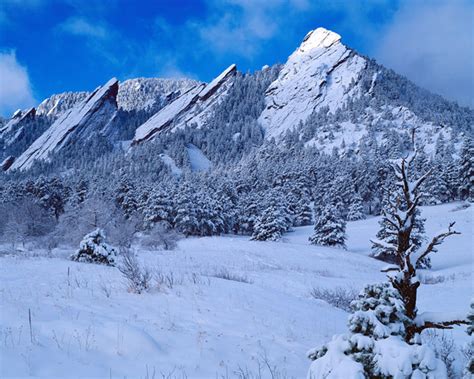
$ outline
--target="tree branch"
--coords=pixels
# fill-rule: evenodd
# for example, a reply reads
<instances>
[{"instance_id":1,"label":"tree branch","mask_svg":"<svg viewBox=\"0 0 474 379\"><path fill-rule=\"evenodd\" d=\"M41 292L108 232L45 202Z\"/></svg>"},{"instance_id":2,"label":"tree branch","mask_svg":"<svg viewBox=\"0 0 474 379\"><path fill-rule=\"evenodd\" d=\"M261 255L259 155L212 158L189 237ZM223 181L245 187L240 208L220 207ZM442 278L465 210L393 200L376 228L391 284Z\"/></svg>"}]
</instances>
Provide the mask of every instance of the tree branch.
<instances>
[{"instance_id":1,"label":"tree branch","mask_svg":"<svg viewBox=\"0 0 474 379\"><path fill-rule=\"evenodd\" d=\"M414 332L417 333L421 333L423 330L428 329L453 329L453 326L466 325L470 324L469 323L469 322L465 320L453 320L449 321L440 322L424 321L426 322L422 325L416 326L414 328Z\"/></svg>"},{"instance_id":2,"label":"tree branch","mask_svg":"<svg viewBox=\"0 0 474 379\"><path fill-rule=\"evenodd\" d=\"M436 246L440 245L444 240L446 238L452 235L458 234L462 234L451 228L455 225L455 222L451 222L453 223L450 223L447 231L441 233L434 237L424 250L418 257L416 260L416 264L420 263L421 260L429 254L437 251Z\"/></svg>"}]
</instances>

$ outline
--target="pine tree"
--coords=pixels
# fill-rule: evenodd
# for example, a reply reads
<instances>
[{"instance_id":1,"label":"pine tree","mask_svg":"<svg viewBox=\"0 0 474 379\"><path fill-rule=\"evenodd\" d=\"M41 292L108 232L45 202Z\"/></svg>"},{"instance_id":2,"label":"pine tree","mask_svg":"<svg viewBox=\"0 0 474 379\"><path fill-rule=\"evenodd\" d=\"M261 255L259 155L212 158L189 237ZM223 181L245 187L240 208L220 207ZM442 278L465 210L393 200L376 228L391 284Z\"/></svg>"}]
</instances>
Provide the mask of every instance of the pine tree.
<instances>
[{"instance_id":1,"label":"pine tree","mask_svg":"<svg viewBox=\"0 0 474 379\"><path fill-rule=\"evenodd\" d=\"M260 196L252 193L241 197L238 206L238 214L236 224L234 227L234 231L238 234L251 235L253 234L255 224L258 218L260 202Z\"/></svg>"},{"instance_id":2,"label":"pine tree","mask_svg":"<svg viewBox=\"0 0 474 379\"><path fill-rule=\"evenodd\" d=\"M470 138L466 138L461 149L459 167L460 165L460 170L459 175L461 183L460 188L460 193L461 199L465 200L474 201L474 192L473 188L474 180L474 145Z\"/></svg>"},{"instance_id":3,"label":"pine tree","mask_svg":"<svg viewBox=\"0 0 474 379\"><path fill-rule=\"evenodd\" d=\"M472 375L474 375L474 298L471 299L470 310L467 317L468 326L467 329L467 333L471 338L466 349L471 355L464 371L464 378L472 378Z\"/></svg>"},{"instance_id":4,"label":"pine tree","mask_svg":"<svg viewBox=\"0 0 474 379\"><path fill-rule=\"evenodd\" d=\"M403 300L390 283L367 285L357 298L351 304L353 311L348 320L349 333L335 336L331 342L309 352L308 356L313 361L307 378L343 377L348 378L370 378L387 379L392 378L445 377L446 369L443 362L435 357L434 351L427 346L411 345L404 340L408 320L404 313L404 307ZM390 353L397 350L396 356Z\"/></svg>"},{"instance_id":5,"label":"pine tree","mask_svg":"<svg viewBox=\"0 0 474 379\"><path fill-rule=\"evenodd\" d=\"M187 236L195 235L199 235L198 230L197 204L196 197L192 192L192 189L185 186L180 189L180 190L177 196L175 204L177 205L175 210L176 214L173 222L177 230Z\"/></svg>"},{"instance_id":6,"label":"pine tree","mask_svg":"<svg viewBox=\"0 0 474 379\"><path fill-rule=\"evenodd\" d=\"M364 212L363 203L361 196L357 193L353 196L353 198L349 206L349 208L347 216L347 220L350 221L355 221L360 220L365 218Z\"/></svg>"},{"instance_id":7,"label":"pine tree","mask_svg":"<svg viewBox=\"0 0 474 379\"><path fill-rule=\"evenodd\" d=\"M105 235L101 229L97 229L86 235L81 242L79 249L71 256L71 260L81 262L102 264L112 266L116 265L115 264L116 251L105 242Z\"/></svg>"},{"instance_id":8,"label":"pine tree","mask_svg":"<svg viewBox=\"0 0 474 379\"><path fill-rule=\"evenodd\" d=\"M391 250L397 255L396 263L384 271L388 273L388 283L381 286L368 286L358 300L354 302L354 313L350 318L349 324L350 334L335 336L330 343L309 353L309 358L313 360L307 378L343 377L354 378L443 378L447 377L446 367L442 361L436 358L434 351L424 344L419 336L424 329L450 329L455 325L467 324L465 320L438 321L441 317L430 314L418 314L417 305L418 288L421 284L417 277L416 267L419 262L430 254L437 251L437 247L448 237L458 233L452 229L453 225L433 238L424 249L414 249L411 236L415 221L415 216L420 199L419 187L426 178L426 174L416 181L410 181L409 169L415 154L399 161L394 166L397 179L396 186L400 189L399 196L388 201L390 212L386 212L387 222L392 225L395 236L393 243L380 242L380 246ZM391 353L397 351L396 357Z\"/></svg>"},{"instance_id":9,"label":"pine tree","mask_svg":"<svg viewBox=\"0 0 474 379\"><path fill-rule=\"evenodd\" d=\"M289 229L291 225L289 222L289 215L281 198L272 194L268 200L263 211L257 219L255 223L251 240L262 241L276 241L280 239L284 233Z\"/></svg>"},{"instance_id":10,"label":"pine tree","mask_svg":"<svg viewBox=\"0 0 474 379\"><path fill-rule=\"evenodd\" d=\"M171 227L173 220L173 205L172 200L168 192L160 188L158 188L152 192L146 202L142 207L143 218L146 226L150 229L154 224L161 223L167 227Z\"/></svg>"},{"instance_id":11,"label":"pine tree","mask_svg":"<svg viewBox=\"0 0 474 379\"><path fill-rule=\"evenodd\" d=\"M310 205L310 200L309 196L303 195L298 201L295 208L294 219L294 226L304 226L311 225L313 221L313 212Z\"/></svg>"},{"instance_id":12,"label":"pine tree","mask_svg":"<svg viewBox=\"0 0 474 379\"><path fill-rule=\"evenodd\" d=\"M394 189L391 194L389 190L386 191L387 194L383 204L382 217L379 223L380 228L376 235L376 239L372 241L372 256L377 259L390 263L397 263L397 255L392 246L396 244L397 232L396 227L391 221L391 212L393 212L393 204L397 202L403 203L403 196L400 195L400 190ZM425 231L424 224L426 220L422 218L419 210L417 209L414 215L413 228L410 237L410 243L415 249L419 249L425 240ZM430 257L425 257L417 264L417 268L431 268ZM401 204L398 206L406 207Z\"/></svg>"},{"instance_id":13,"label":"pine tree","mask_svg":"<svg viewBox=\"0 0 474 379\"><path fill-rule=\"evenodd\" d=\"M318 245L336 247L341 247L345 248L345 244L346 236L345 232L346 224L345 220L340 216L337 207L331 206L326 207L322 212L322 214L316 216L316 221L313 235L309 238L310 244Z\"/></svg>"}]
</instances>

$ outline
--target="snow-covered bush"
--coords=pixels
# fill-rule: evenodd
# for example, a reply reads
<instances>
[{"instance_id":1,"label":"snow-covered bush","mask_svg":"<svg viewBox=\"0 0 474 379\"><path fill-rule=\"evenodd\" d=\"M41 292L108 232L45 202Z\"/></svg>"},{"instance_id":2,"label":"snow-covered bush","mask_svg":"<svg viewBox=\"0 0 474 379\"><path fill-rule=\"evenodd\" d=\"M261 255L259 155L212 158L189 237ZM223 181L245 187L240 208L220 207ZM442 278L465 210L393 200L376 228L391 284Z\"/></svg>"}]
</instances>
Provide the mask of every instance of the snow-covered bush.
<instances>
[{"instance_id":1,"label":"snow-covered bush","mask_svg":"<svg viewBox=\"0 0 474 379\"><path fill-rule=\"evenodd\" d=\"M351 288L339 287L331 288L327 288L313 287L310 292L310 295L316 299L325 301L335 307L344 310L348 312L351 311L351 303L354 301L358 294L357 290Z\"/></svg>"},{"instance_id":2,"label":"snow-covered bush","mask_svg":"<svg viewBox=\"0 0 474 379\"><path fill-rule=\"evenodd\" d=\"M316 245L339 247L345 247L346 233L345 235L346 224L345 220L340 216L338 211L332 206L323 209L322 214L316 216L316 221L313 234L309 239L310 243Z\"/></svg>"},{"instance_id":3,"label":"snow-covered bush","mask_svg":"<svg viewBox=\"0 0 474 379\"><path fill-rule=\"evenodd\" d=\"M471 338L465 350L468 356L468 362L466 367L464 371L464 378L472 378L474 375L474 298L471 299L470 310L467 317L468 323L467 332Z\"/></svg>"},{"instance_id":4,"label":"snow-covered bush","mask_svg":"<svg viewBox=\"0 0 474 379\"><path fill-rule=\"evenodd\" d=\"M141 245L148 248L157 249L172 250L176 248L180 235L176 230L168 228L166 224L161 223L157 223L150 228L143 236L141 240Z\"/></svg>"},{"instance_id":5,"label":"snow-covered bush","mask_svg":"<svg viewBox=\"0 0 474 379\"><path fill-rule=\"evenodd\" d=\"M332 378L446 378L446 369L442 361L436 358L434 351L427 346L416 344L409 344L404 341L406 319L403 302L397 291L388 282L366 286L357 299L352 302L353 313L348 320L349 334L335 335L331 342L308 352L308 357L313 360L308 375L308 379Z\"/></svg>"},{"instance_id":6,"label":"snow-covered bush","mask_svg":"<svg viewBox=\"0 0 474 379\"><path fill-rule=\"evenodd\" d=\"M101 264L113 266L115 265L116 251L109 245L105 241L105 235L101 229L97 229L86 235L81 242L79 248L70 258L74 261Z\"/></svg>"}]
</instances>

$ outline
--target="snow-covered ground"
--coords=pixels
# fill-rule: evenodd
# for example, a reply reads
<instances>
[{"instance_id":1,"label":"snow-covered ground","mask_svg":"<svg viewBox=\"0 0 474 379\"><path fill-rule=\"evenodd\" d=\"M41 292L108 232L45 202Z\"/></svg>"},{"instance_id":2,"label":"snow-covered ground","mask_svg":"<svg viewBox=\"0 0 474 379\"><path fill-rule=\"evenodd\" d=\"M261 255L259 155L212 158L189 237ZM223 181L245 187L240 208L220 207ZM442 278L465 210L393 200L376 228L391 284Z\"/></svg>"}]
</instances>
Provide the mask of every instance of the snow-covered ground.
<instances>
[{"instance_id":1,"label":"snow-covered ground","mask_svg":"<svg viewBox=\"0 0 474 379\"><path fill-rule=\"evenodd\" d=\"M73 262L66 259L72 251L58 250L49 259L39 252L33 256L0 256L0 377L52 377L159 378L163 377L214 378L246 377L237 372L258 374L260 365L263 377L270 377L270 366L275 377L305 377L310 362L306 358L306 351L330 339L333 334L345 331L347 313L311 296L310 291L314 286L333 288L338 286L359 289L366 283L385 280L380 270L384 264L369 257L370 245L369 239L376 234L378 218L348 223L348 251L311 246L306 242L313 228L303 227L287 234L282 242L253 242L244 237L189 238L181 241L176 251L138 251L141 262L158 274L166 284L140 295L127 292L127 285L117 268ZM432 258L433 270L421 273L426 284L422 286L419 304L421 311L467 311L472 291L473 242L472 237L472 208L460 210L460 203L422 208L428 236L455 220L462 235L450 238ZM460 346L468 339L462 327L450 332ZM29 310L31 314L31 336L29 325Z\"/></svg>"}]
</instances>

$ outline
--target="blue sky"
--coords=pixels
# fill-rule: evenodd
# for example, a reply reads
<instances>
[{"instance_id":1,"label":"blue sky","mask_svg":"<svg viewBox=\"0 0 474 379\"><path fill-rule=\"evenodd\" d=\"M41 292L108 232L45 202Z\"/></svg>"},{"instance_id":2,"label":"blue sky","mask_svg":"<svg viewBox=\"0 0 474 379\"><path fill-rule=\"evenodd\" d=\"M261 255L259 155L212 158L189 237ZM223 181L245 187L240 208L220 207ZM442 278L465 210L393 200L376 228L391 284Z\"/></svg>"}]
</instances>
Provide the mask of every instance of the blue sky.
<instances>
[{"instance_id":1,"label":"blue sky","mask_svg":"<svg viewBox=\"0 0 474 379\"><path fill-rule=\"evenodd\" d=\"M342 34L344 43L394 69L420 84L447 97L472 106L473 70L473 44L472 37L474 2L461 0L442 1L392 0L343 1L309 0L149 0L0 0L0 114L8 115L17 108L34 105L54 93L66 91L91 90L114 76L122 80L137 76L188 77L209 81L231 63L236 63L241 71L260 69L264 64L283 63L309 30L322 26Z\"/></svg>"}]
</instances>

